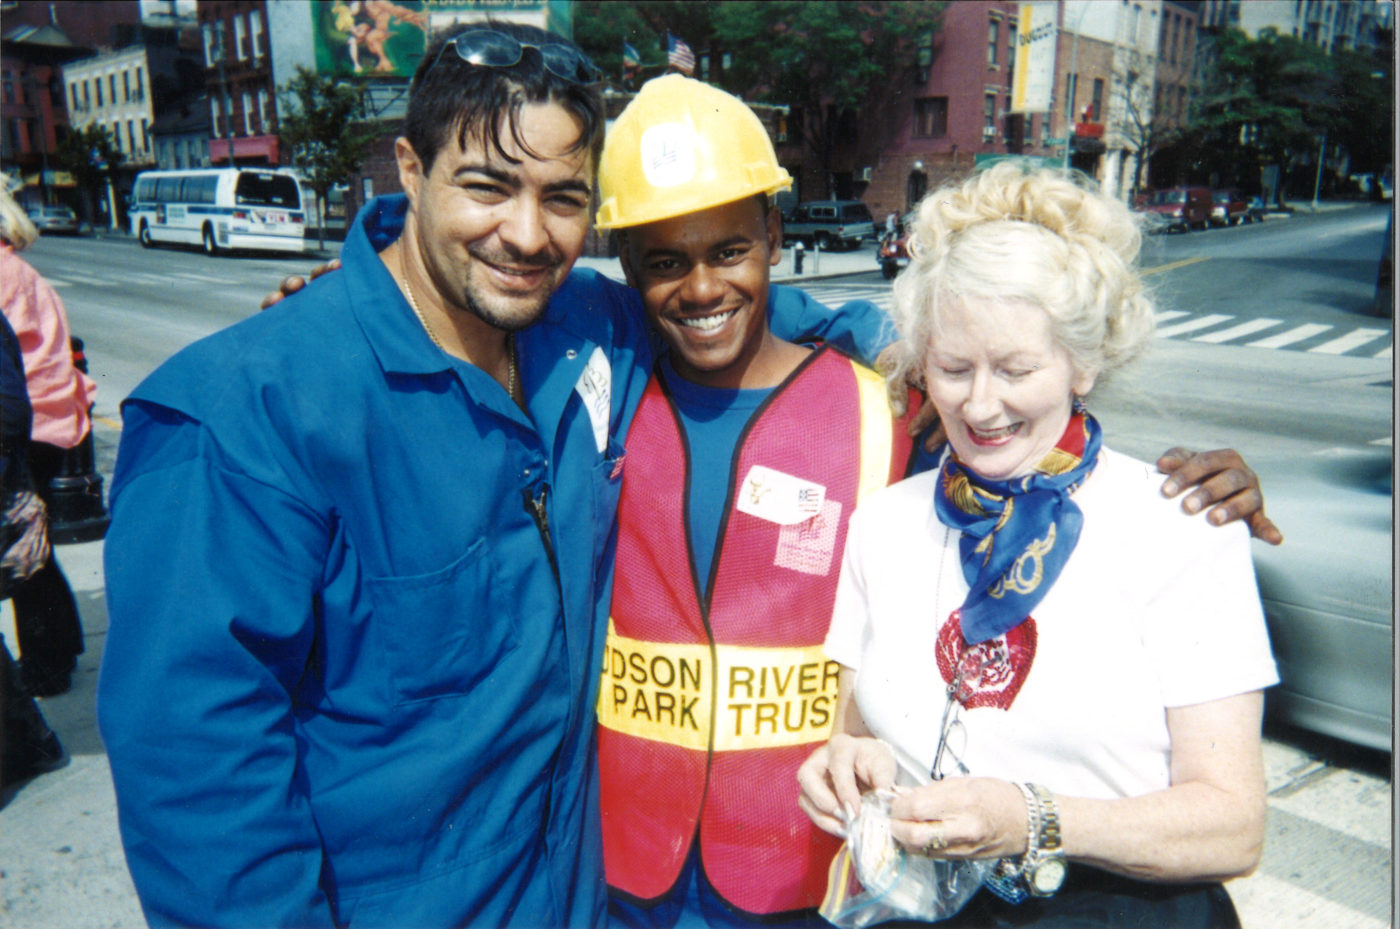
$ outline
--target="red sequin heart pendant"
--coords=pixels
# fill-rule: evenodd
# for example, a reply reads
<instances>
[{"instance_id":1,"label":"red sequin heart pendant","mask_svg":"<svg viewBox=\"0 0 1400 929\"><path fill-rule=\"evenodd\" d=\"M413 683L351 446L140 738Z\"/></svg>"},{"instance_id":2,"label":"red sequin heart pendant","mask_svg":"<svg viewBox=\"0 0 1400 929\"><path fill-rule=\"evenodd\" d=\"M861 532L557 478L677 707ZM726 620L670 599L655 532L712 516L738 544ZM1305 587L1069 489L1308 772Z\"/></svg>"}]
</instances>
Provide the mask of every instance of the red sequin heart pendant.
<instances>
[{"instance_id":1,"label":"red sequin heart pendant","mask_svg":"<svg viewBox=\"0 0 1400 929\"><path fill-rule=\"evenodd\" d=\"M955 687L954 697L967 709L986 707L1009 709L1024 683L1033 662L1037 643L1037 631L1034 619L1029 617L1003 635L974 645L968 645L962 635L960 610L954 610L939 632L936 649L937 666L945 683Z\"/></svg>"}]
</instances>

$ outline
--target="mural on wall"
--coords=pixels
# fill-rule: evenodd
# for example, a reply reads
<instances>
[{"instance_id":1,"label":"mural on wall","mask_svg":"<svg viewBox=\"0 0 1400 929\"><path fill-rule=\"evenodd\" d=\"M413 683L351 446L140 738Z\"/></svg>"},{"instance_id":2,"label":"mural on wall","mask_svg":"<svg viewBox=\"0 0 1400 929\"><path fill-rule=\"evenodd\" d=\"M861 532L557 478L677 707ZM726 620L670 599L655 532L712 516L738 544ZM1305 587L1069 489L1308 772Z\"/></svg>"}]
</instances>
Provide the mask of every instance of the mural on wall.
<instances>
[{"instance_id":1,"label":"mural on wall","mask_svg":"<svg viewBox=\"0 0 1400 929\"><path fill-rule=\"evenodd\" d=\"M426 42L428 19L422 0L317 0L312 6L317 69L320 73L348 77L385 77L410 78L423 53Z\"/></svg>"}]
</instances>

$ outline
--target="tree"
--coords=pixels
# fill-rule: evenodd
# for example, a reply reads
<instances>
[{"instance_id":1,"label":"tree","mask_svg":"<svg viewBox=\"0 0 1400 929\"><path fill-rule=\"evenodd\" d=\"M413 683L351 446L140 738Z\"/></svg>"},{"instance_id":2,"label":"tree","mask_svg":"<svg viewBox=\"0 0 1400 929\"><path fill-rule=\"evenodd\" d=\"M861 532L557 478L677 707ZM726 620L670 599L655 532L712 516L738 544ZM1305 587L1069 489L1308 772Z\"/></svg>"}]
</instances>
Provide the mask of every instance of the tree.
<instances>
[{"instance_id":1,"label":"tree","mask_svg":"<svg viewBox=\"0 0 1400 929\"><path fill-rule=\"evenodd\" d=\"M1115 67L1115 94L1120 104L1121 121L1115 128L1132 152L1132 168L1130 198L1140 192L1143 187L1142 176L1143 168L1158 151L1176 142L1181 136L1180 130L1169 123L1164 114L1157 112L1153 95L1152 70L1156 63L1136 50L1124 54Z\"/></svg>"},{"instance_id":2,"label":"tree","mask_svg":"<svg viewBox=\"0 0 1400 929\"><path fill-rule=\"evenodd\" d=\"M281 91L283 114L279 122L279 135L290 152L293 164L299 169L316 195L318 226L318 247L324 247L324 213L327 194L336 185L347 183L361 164L369 147L383 131L356 118L362 116L361 94L357 88L299 66L296 74Z\"/></svg>"},{"instance_id":3,"label":"tree","mask_svg":"<svg viewBox=\"0 0 1400 929\"><path fill-rule=\"evenodd\" d=\"M785 2L717 3L713 14L714 40L731 60L720 81L729 91L770 103L785 104L800 110L800 119L789 120L823 168L823 182L830 196L834 156L843 142L854 142L860 135L860 115L870 107L876 90L890 86L913 62L916 38L927 32L943 4L907 2Z\"/></svg>"},{"instance_id":4,"label":"tree","mask_svg":"<svg viewBox=\"0 0 1400 929\"><path fill-rule=\"evenodd\" d=\"M96 203L101 202L109 177L125 158L113 138L105 128L94 122L82 128L61 133L55 154L58 165L72 175L82 194L86 220L95 226L97 219Z\"/></svg>"},{"instance_id":5,"label":"tree","mask_svg":"<svg viewBox=\"0 0 1400 929\"><path fill-rule=\"evenodd\" d=\"M1227 29L1216 38L1214 68L1202 99L1198 123L1204 148L1222 174L1253 168L1276 170L1279 180L1273 185L1272 198L1281 203L1286 172L1291 168L1314 166L1323 137L1338 124L1338 101L1347 91L1337 85L1336 72L1329 56L1314 44L1267 29L1252 40L1239 30Z\"/></svg>"},{"instance_id":6,"label":"tree","mask_svg":"<svg viewBox=\"0 0 1400 929\"><path fill-rule=\"evenodd\" d=\"M622 4L597 0L583 0L576 5L574 39L609 79L630 87L632 81L624 77L623 60L623 42L630 44L641 56L639 76L643 79L665 69L667 58L663 37L658 34L658 10L643 12L645 8L664 4ZM699 2L687 6L709 6Z\"/></svg>"},{"instance_id":7,"label":"tree","mask_svg":"<svg viewBox=\"0 0 1400 929\"><path fill-rule=\"evenodd\" d=\"M869 116L876 90L888 86L913 59L914 43L933 26L942 3L898 2L711 2L641 2L626 5L585 0L576 7L575 34L579 44L609 76L621 73L622 41L630 42L642 55L644 76L665 69L664 35L669 31L688 42L697 54L711 56L710 80L742 98L793 107L789 127L800 134L823 168L823 185L829 185L835 156L842 144L859 140L861 116Z\"/></svg>"}]
</instances>

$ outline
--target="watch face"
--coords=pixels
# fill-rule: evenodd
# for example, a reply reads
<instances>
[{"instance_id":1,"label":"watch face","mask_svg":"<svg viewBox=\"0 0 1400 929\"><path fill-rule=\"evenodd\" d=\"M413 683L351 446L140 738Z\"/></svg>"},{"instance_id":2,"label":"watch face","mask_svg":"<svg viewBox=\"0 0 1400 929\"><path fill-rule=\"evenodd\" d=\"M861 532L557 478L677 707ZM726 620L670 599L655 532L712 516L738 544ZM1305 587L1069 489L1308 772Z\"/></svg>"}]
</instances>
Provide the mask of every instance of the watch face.
<instances>
[{"instance_id":1,"label":"watch face","mask_svg":"<svg viewBox=\"0 0 1400 929\"><path fill-rule=\"evenodd\" d=\"M1030 878L1031 888L1038 895L1050 895L1059 890L1065 879L1067 871L1066 862L1061 858L1053 857L1040 860Z\"/></svg>"}]
</instances>

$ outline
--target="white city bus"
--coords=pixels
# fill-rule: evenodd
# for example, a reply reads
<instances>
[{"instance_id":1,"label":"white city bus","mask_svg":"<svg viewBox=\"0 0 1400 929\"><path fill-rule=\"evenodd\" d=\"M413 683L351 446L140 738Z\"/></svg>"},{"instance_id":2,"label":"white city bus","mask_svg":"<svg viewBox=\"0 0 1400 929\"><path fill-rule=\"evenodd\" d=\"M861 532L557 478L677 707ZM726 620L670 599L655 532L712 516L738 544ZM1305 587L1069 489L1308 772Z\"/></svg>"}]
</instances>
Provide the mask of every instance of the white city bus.
<instances>
[{"instance_id":1,"label":"white city bus","mask_svg":"<svg viewBox=\"0 0 1400 929\"><path fill-rule=\"evenodd\" d=\"M145 248L160 242L181 243L201 246L208 255L235 249L304 252L306 220L297 177L289 172L268 168L223 168L141 172L136 178L129 210L131 230Z\"/></svg>"}]
</instances>

